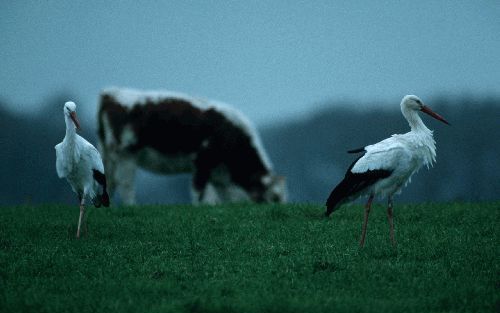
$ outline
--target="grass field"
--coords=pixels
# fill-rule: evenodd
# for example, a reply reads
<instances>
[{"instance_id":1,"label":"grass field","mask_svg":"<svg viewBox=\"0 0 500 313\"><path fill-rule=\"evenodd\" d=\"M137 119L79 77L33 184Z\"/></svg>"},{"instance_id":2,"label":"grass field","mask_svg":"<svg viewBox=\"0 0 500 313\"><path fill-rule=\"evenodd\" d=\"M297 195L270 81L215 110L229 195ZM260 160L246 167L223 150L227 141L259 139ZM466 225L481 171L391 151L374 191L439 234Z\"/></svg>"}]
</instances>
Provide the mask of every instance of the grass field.
<instances>
[{"instance_id":1,"label":"grass field","mask_svg":"<svg viewBox=\"0 0 500 313\"><path fill-rule=\"evenodd\" d=\"M500 308L500 203L470 204L441 204L395 205L396 249L390 244L384 206L374 206L368 227L367 241L364 250L358 247L363 211L361 206L344 207L327 219L322 217L323 207L314 205L236 205L211 207L173 206L149 206L122 208L89 209L87 233L79 240L74 239L79 208L75 206L0 207L0 312L371 312L498 312Z\"/></svg>"}]
</instances>

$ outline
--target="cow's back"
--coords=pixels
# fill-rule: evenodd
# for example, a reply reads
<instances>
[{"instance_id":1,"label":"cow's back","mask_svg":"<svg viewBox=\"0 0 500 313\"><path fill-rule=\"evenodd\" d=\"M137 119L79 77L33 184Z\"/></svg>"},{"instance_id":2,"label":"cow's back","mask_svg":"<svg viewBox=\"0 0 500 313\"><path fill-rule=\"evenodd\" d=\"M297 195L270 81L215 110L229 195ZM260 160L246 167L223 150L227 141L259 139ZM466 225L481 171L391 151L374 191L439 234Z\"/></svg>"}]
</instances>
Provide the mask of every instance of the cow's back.
<instances>
[{"instance_id":1,"label":"cow's back","mask_svg":"<svg viewBox=\"0 0 500 313\"><path fill-rule=\"evenodd\" d=\"M118 96L119 91L114 88L109 91L105 90L101 95L99 113L99 136L102 142L108 145L116 145L121 150L131 153L136 153L142 149L151 148L162 154L169 155L189 154L197 151L202 143L210 134L210 129L205 122L202 108L196 106L193 102L179 97L169 97L157 99L152 96L139 98L128 97L129 101L124 101Z\"/></svg>"}]
</instances>

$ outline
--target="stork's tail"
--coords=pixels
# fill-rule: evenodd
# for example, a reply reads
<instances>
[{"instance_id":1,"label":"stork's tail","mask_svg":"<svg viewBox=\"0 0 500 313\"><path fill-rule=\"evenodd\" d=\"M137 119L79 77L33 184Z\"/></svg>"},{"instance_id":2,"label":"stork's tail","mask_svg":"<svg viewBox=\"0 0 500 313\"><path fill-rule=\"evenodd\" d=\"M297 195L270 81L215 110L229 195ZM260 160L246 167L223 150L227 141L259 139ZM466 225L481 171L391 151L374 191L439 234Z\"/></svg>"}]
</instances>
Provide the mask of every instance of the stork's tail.
<instances>
[{"instance_id":1,"label":"stork's tail","mask_svg":"<svg viewBox=\"0 0 500 313\"><path fill-rule=\"evenodd\" d=\"M326 202L326 206L327 210L326 209L325 216L328 216L327 217L332 213L342 204L346 201L347 201L349 196L350 196L350 189L345 179L339 183L332 191L329 196Z\"/></svg>"},{"instance_id":2,"label":"stork's tail","mask_svg":"<svg viewBox=\"0 0 500 313\"><path fill-rule=\"evenodd\" d=\"M105 188L104 187L103 193L99 195L96 195L96 197L92 199L92 201L95 207L101 207L102 205L106 207L109 207L110 203L109 195L108 194Z\"/></svg>"},{"instance_id":3,"label":"stork's tail","mask_svg":"<svg viewBox=\"0 0 500 313\"><path fill-rule=\"evenodd\" d=\"M361 173L352 173L350 168L344 178L334 189L331 193L326 203L327 210L325 215L328 216L342 204L355 198L360 195L379 180L389 177L393 171L384 169L376 170L371 170Z\"/></svg>"},{"instance_id":4,"label":"stork's tail","mask_svg":"<svg viewBox=\"0 0 500 313\"><path fill-rule=\"evenodd\" d=\"M100 197L101 202L105 207L109 207L110 203L110 201L108 193L106 189L106 187L104 187L104 191L102 195Z\"/></svg>"},{"instance_id":5,"label":"stork's tail","mask_svg":"<svg viewBox=\"0 0 500 313\"><path fill-rule=\"evenodd\" d=\"M108 208L110 204L110 200L109 195L107 191L107 187L106 176L102 173L96 170L93 170L93 176L94 178L102 188L102 192L96 196L93 200L93 202L96 207L101 207L99 206L103 205Z\"/></svg>"}]
</instances>

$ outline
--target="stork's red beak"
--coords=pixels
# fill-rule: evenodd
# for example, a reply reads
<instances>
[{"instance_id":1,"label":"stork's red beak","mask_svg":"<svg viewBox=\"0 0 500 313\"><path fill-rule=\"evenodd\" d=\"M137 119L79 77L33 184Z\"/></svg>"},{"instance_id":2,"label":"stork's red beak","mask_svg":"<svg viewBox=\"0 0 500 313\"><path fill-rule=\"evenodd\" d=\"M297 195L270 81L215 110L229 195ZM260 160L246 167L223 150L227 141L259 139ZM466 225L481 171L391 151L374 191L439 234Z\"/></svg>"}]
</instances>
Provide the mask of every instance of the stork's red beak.
<instances>
[{"instance_id":1,"label":"stork's red beak","mask_svg":"<svg viewBox=\"0 0 500 313\"><path fill-rule=\"evenodd\" d=\"M448 125L450 125L443 117L433 111L427 106L424 105L421 109L421 111L444 123Z\"/></svg>"},{"instance_id":2,"label":"stork's red beak","mask_svg":"<svg viewBox=\"0 0 500 313\"><path fill-rule=\"evenodd\" d=\"M76 129L80 130L81 129L80 126L79 120L77 119L76 112L72 112L71 111L70 116L76 127Z\"/></svg>"}]
</instances>

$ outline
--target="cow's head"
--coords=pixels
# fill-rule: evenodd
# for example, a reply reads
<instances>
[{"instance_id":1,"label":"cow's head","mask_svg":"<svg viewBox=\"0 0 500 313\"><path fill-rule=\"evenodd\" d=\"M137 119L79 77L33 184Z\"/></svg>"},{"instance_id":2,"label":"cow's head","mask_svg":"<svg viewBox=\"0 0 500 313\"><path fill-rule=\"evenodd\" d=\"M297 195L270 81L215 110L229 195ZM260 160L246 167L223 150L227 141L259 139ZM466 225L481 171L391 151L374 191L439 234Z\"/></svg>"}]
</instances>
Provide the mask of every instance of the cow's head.
<instances>
[{"instance_id":1,"label":"cow's head","mask_svg":"<svg viewBox=\"0 0 500 313\"><path fill-rule=\"evenodd\" d=\"M251 197L253 201L257 202L272 203L286 203L287 199L286 180L284 176L282 176L271 174L267 174L260 179L261 184L261 188L251 193Z\"/></svg>"}]
</instances>

